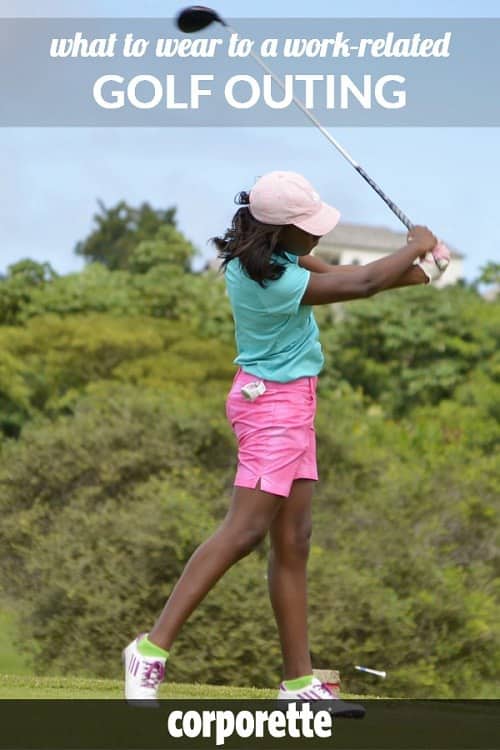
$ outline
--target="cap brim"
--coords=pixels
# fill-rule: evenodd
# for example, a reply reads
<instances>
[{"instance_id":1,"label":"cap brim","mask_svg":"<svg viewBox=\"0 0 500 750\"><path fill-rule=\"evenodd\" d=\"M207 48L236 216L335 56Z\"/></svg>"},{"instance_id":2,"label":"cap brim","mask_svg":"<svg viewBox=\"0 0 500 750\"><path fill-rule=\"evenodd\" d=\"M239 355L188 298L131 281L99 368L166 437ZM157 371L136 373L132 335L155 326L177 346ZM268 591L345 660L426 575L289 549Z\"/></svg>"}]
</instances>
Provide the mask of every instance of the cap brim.
<instances>
[{"instance_id":1,"label":"cap brim","mask_svg":"<svg viewBox=\"0 0 500 750\"><path fill-rule=\"evenodd\" d=\"M338 223L340 219L341 214L336 208L323 202L319 211L313 216L302 220L292 221L293 225L315 236L323 236L333 230Z\"/></svg>"}]
</instances>

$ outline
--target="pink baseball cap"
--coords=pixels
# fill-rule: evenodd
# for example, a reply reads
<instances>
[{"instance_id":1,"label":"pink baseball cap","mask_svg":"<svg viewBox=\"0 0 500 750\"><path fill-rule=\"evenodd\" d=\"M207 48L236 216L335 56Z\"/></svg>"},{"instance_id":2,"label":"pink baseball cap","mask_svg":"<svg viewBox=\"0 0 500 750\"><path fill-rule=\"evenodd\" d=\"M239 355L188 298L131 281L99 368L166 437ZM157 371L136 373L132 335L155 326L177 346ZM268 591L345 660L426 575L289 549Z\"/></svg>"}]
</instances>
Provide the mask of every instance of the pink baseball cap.
<instances>
[{"instance_id":1,"label":"pink baseball cap","mask_svg":"<svg viewBox=\"0 0 500 750\"><path fill-rule=\"evenodd\" d=\"M335 208L321 201L320 197L308 180L298 173L286 171L273 171L259 178L251 190L249 200L249 209L252 216L263 223L278 225L287 225L291 224L315 236L323 236L332 230L337 224L340 218L340 212Z\"/></svg>"}]
</instances>

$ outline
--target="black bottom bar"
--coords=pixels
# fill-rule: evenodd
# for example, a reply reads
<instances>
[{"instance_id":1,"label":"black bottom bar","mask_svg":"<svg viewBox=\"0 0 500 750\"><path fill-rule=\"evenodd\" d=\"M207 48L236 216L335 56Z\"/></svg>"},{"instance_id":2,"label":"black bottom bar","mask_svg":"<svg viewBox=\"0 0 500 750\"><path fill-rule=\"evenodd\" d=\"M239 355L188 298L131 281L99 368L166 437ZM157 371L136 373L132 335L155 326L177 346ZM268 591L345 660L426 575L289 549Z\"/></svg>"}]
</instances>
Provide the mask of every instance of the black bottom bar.
<instances>
[{"instance_id":1,"label":"black bottom bar","mask_svg":"<svg viewBox=\"0 0 500 750\"><path fill-rule=\"evenodd\" d=\"M107 700L0 700L0 750L146 750L159 748L192 750L217 747L215 738L191 737L175 738L169 735L168 719L172 711L230 711L234 714L240 712L277 711L279 705L273 701L192 701L160 701L156 708L131 706L124 701ZM367 713L363 720L334 719L333 734L328 738L290 738L276 739L269 735L262 738L251 737L243 739L235 735L227 738L218 747L231 749L240 748L301 749L325 747L341 750L495 750L500 747L500 700L424 700L418 701L372 700L362 701Z\"/></svg>"}]
</instances>

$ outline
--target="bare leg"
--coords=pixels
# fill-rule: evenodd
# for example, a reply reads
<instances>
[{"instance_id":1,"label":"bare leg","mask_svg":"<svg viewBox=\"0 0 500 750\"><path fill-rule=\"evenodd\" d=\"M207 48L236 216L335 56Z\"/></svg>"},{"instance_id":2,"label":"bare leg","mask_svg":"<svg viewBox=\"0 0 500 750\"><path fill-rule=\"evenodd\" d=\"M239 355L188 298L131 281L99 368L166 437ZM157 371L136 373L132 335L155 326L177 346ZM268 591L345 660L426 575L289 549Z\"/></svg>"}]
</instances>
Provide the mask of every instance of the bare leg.
<instances>
[{"instance_id":1,"label":"bare leg","mask_svg":"<svg viewBox=\"0 0 500 750\"><path fill-rule=\"evenodd\" d=\"M224 521L217 531L194 552L172 592L162 612L149 635L151 641L166 650L170 649L179 631L186 620L228 568L251 551L265 536L284 498L256 489L235 487L231 505Z\"/></svg>"},{"instance_id":2,"label":"bare leg","mask_svg":"<svg viewBox=\"0 0 500 750\"><path fill-rule=\"evenodd\" d=\"M271 545L268 580L270 597L278 627L284 664L284 680L312 674L308 642L307 609L307 563L311 530L311 511L313 488L313 480L295 480L290 496L283 503L272 523L270 531Z\"/></svg>"}]
</instances>

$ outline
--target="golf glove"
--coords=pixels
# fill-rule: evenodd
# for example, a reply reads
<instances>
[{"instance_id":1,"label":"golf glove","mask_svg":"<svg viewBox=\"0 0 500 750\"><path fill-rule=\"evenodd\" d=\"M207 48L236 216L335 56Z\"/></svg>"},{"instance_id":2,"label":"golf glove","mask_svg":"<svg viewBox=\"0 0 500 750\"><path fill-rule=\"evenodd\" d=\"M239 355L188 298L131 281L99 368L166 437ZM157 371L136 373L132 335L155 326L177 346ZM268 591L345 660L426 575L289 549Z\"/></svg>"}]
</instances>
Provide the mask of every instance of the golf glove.
<instances>
[{"instance_id":1,"label":"golf glove","mask_svg":"<svg viewBox=\"0 0 500 750\"><path fill-rule=\"evenodd\" d=\"M425 256L423 260L417 261L415 265L419 266L426 276L429 281L426 283L431 283L440 278L445 271L449 264L451 255L449 250L443 242L439 241L431 252L428 252Z\"/></svg>"}]
</instances>

